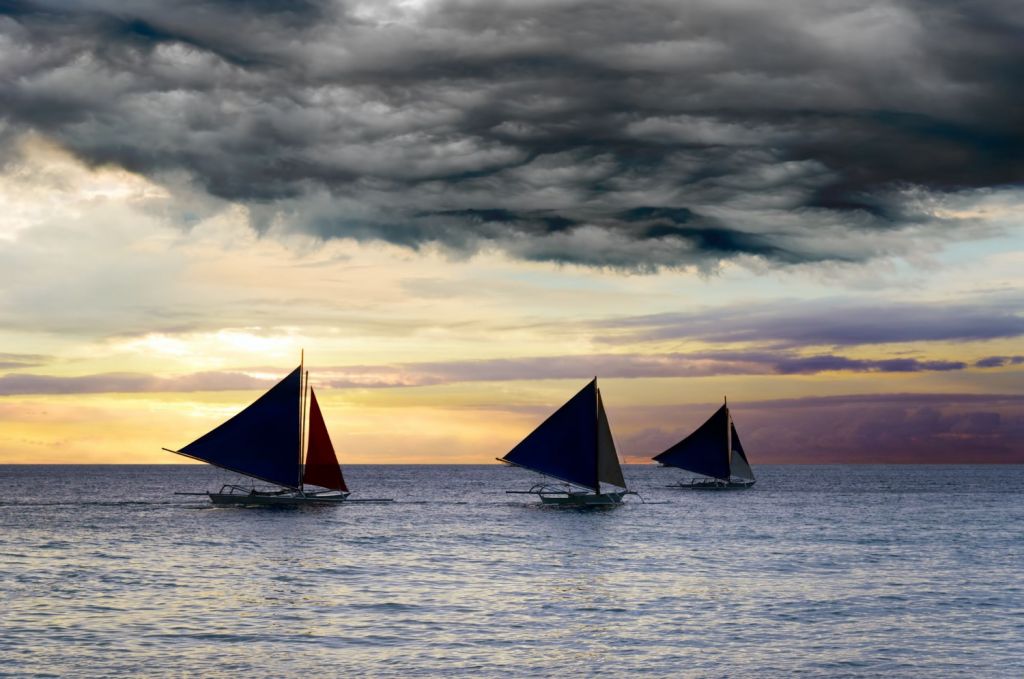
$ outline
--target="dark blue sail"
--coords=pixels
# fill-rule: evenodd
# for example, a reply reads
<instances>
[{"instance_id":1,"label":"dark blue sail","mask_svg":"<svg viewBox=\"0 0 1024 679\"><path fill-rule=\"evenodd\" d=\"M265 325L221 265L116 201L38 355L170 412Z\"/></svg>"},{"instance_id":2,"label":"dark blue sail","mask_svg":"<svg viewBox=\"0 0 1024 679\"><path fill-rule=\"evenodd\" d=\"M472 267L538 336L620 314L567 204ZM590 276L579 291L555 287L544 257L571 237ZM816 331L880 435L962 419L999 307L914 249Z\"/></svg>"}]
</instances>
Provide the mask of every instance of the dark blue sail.
<instances>
[{"instance_id":1,"label":"dark blue sail","mask_svg":"<svg viewBox=\"0 0 1024 679\"><path fill-rule=\"evenodd\" d=\"M598 444L597 401L596 378L560 408L506 455L503 460L558 479L588 488L598 489L598 471L597 448Z\"/></svg>"},{"instance_id":2,"label":"dark blue sail","mask_svg":"<svg viewBox=\"0 0 1024 679\"><path fill-rule=\"evenodd\" d=\"M286 487L297 488L300 484L300 468L299 459L301 368L297 368L285 378L248 407L227 421L177 452L190 457L252 477Z\"/></svg>"},{"instance_id":3,"label":"dark blue sail","mask_svg":"<svg viewBox=\"0 0 1024 679\"><path fill-rule=\"evenodd\" d=\"M723 406L693 433L654 458L658 462L710 477L727 480L730 475L730 455L728 440L730 424L727 406Z\"/></svg>"}]
</instances>

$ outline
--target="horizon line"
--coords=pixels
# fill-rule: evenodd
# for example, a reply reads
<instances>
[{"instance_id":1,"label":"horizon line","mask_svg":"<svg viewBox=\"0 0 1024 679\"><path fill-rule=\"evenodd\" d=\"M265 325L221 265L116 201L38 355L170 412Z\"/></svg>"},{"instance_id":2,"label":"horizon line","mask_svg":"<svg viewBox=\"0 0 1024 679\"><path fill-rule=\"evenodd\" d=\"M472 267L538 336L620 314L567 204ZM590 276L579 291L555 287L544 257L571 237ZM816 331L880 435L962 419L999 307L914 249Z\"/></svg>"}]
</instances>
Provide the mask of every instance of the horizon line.
<instances>
[{"instance_id":1,"label":"horizon line","mask_svg":"<svg viewBox=\"0 0 1024 679\"><path fill-rule=\"evenodd\" d=\"M779 462L759 463L756 467L785 466L833 466L837 465L858 466L956 466L960 465L1013 466L1024 466L1024 460L1017 462L991 461L949 461L927 462L907 462L895 461L891 462L855 461L817 462ZM194 463L183 463L179 462L169 463L113 463L103 462L81 463L39 462L0 462L0 467L11 466L132 466L136 467L207 466L211 465L198 462ZM508 466L493 462L468 463L464 462L379 462L377 463L345 463L342 468L368 466ZM621 465L658 467L659 465L647 462L622 462Z\"/></svg>"}]
</instances>

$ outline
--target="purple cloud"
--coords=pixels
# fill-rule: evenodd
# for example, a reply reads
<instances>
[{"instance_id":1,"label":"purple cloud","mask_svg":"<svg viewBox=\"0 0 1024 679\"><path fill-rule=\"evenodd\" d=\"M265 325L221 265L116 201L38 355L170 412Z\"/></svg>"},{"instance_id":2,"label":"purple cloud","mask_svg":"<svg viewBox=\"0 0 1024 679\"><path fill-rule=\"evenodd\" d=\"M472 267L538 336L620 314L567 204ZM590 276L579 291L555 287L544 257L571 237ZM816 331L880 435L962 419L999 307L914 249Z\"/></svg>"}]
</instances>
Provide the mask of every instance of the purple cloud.
<instances>
[{"instance_id":1,"label":"purple cloud","mask_svg":"<svg viewBox=\"0 0 1024 679\"><path fill-rule=\"evenodd\" d=\"M721 375L814 374L824 372L912 372L961 370L968 366L960 361L923 360L914 358L882 359L854 359L833 355L799 356L783 350L757 352L727 351L657 354L598 354L582 356L558 356L460 361L324 367L318 370L315 380L318 385L335 388L385 388L426 386L463 382L563 379L616 378L703 377ZM13 373L0 377L0 395L120 392L184 392L265 388L272 381L250 376L251 372L274 372L273 368L254 368L243 372L207 372L168 378L136 373L109 373L70 377Z\"/></svg>"},{"instance_id":2,"label":"purple cloud","mask_svg":"<svg viewBox=\"0 0 1024 679\"><path fill-rule=\"evenodd\" d=\"M72 377L26 374L8 374L0 377L0 396L31 394L133 393L140 392L184 392L230 390L244 390L264 388L270 385L272 381L252 377L241 373L219 372L202 372L178 377L164 378L138 373L107 373Z\"/></svg>"},{"instance_id":3,"label":"purple cloud","mask_svg":"<svg viewBox=\"0 0 1024 679\"><path fill-rule=\"evenodd\" d=\"M826 372L869 373L899 373L965 370L969 364L958 360L930 360L912 357L865 359L832 354L802 355L791 349L778 347L764 350L726 350L654 354L612 353L455 361L416 362L394 364L321 367L314 378L318 385L334 388L388 388L426 386L463 382L563 379L614 378L705 377L722 375L815 374ZM185 392L265 388L272 380L251 376L255 374L280 372L276 367L251 367L237 372L208 372L172 377L162 377L138 373L109 373L69 377L18 373L11 373L0 377L0 395L120 392ZM1024 362L1024 356L991 357L975 362L976 367L991 368Z\"/></svg>"},{"instance_id":4,"label":"purple cloud","mask_svg":"<svg viewBox=\"0 0 1024 679\"><path fill-rule=\"evenodd\" d=\"M754 463L967 463L1024 463L1024 395L960 394L874 394L751 402L730 398L731 411L745 448ZM615 426L620 450L633 462L645 462L690 432L718 406L717 402L698 405L645 407L617 407L608 403L609 416Z\"/></svg>"},{"instance_id":5,"label":"purple cloud","mask_svg":"<svg viewBox=\"0 0 1024 679\"><path fill-rule=\"evenodd\" d=\"M707 352L656 354L599 354L584 356L562 356L419 363L378 366L345 366L321 369L319 378L334 388L420 386L458 382L542 379L583 379L594 375L606 378L695 377L722 375L783 374L812 374L835 371L850 372L910 372L963 370L968 365L960 361L925 360L910 358L870 360L831 355L798 356L786 351L712 351Z\"/></svg>"},{"instance_id":6,"label":"purple cloud","mask_svg":"<svg viewBox=\"0 0 1024 679\"><path fill-rule=\"evenodd\" d=\"M1024 356L1014 356L1010 357L1004 356L991 356L979 360L975 362L975 366L981 368L987 368L1002 367L1008 365L1018 365L1024 363Z\"/></svg>"},{"instance_id":7,"label":"purple cloud","mask_svg":"<svg viewBox=\"0 0 1024 679\"><path fill-rule=\"evenodd\" d=\"M615 343L693 339L711 342L757 343L792 348L811 346L851 346L907 342L998 339L1024 335L1024 304L1017 299L971 304L852 303L845 300L831 300L808 302L777 302L770 305L746 305L710 310L609 319L595 324L595 328L616 331L625 329L631 332L605 336L605 341Z\"/></svg>"},{"instance_id":8,"label":"purple cloud","mask_svg":"<svg viewBox=\"0 0 1024 679\"><path fill-rule=\"evenodd\" d=\"M818 356L791 358L780 360L775 365L776 371L783 374L811 374L829 371L864 372L902 372L947 371L961 370L967 367L965 362L957 361L924 361L912 358L874 360L851 359L840 356L820 355Z\"/></svg>"},{"instance_id":9,"label":"purple cloud","mask_svg":"<svg viewBox=\"0 0 1024 679\"><path fill-rule=\"evenodd\" d=\"M44 355L36 354L6 353L0 352L0 369L15 369L19 368L34 367L43 364L50 358Z\"/></svg>"}]
</instances>

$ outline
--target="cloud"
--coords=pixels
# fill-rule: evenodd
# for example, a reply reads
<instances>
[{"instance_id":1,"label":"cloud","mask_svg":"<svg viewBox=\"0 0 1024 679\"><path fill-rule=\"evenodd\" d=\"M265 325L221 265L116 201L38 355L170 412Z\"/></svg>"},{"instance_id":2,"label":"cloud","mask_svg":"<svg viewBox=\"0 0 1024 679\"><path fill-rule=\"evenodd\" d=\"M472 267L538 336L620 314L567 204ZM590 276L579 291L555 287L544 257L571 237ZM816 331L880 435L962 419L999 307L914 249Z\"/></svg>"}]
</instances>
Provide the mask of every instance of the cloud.
<instances>
[{"instance_id":1,"label":"cloud","mask_svg":"<svg viewBox=\"0 0 1024 679\"><path fill-rule=\"evenodd\" d=\"M925 360L914 358L876 359L855 359L832 355L801 356L787 351L710 351L705 352L654 354L597 354L371 365L325 366L317 369L316 384L336 389L417 387L466 382L566 379L583 380L595 376L607 379L625 379L718 376L722 375L811 374L826 372L867 373L896 373L964 370L968 365L963 361ZM206 372L167 378L137 373L110 373L68 377L15 373L0 377L0 395L118 392L179 392L267 388L272 382L261 375L276 374L273 368L259 367L240 372Z\"/></svg>"},{"instance_id":2,"label":"cloud","mask_svg":"<svg viewBox=\"0 0 1024 679\"><path fill-rule=\"evenodd\" d=\"M245 205L256 229L292 228L327 238L380 239L412 247L435 243L460 252L493 246L524 259L642 270L714 264L738 256L782 264L830 261L859 262L883 255L916 256L944 239L977 237L991 230L986 219L963 215L966 208L998 191L1017 206L1024 169L1024 110L1017 93L1024 71L1023 15L1017 3L985 0L966 6L905 0L832 4L716 2L429 2L136 2L129 7L93 0L74 4L20 0L0 9L0 146L31 130L46 135L94 165L114 164L171 185L183 176L213 196Z\"/></svg>"},{"instance_id":3,"label":"cloud","mask_svg":"<svg viewBox=\"0 0 1024 679\"><path fill-rule=\"evenodd\" d=\"M177 377L164 378L140 373L109 373L67 377L61 376L26 374L8 374L0 377L0 396L38 394L134 393L143 392L182 392L261 389L269 387L274 381L237 373L215 372L204 372Z\"/></svg>"},{"instance_id":4,"label":"cloud","mask_svg":"<svg viewBox=\"0 0 1024 679\"><path fill-rule=\"evenodd\" d=\"M938 360L924 361L912 358L884 359L876 360L851 359L839 356L821 355L817 356L785 358L775 364L776 371L783 374L812 374L829 371L874 372L910 372L933 371L954 371L966 368L966 363L959 361L948 361Z\"/></svg>"},{"instance_id":5,"label":"cloud","mask_svg":"<svg viewBox=\"0 0 1024 679\"><path fill-rule=\"evenodd\" d=\"M828 346L848 346L931 341L979 341L1024 336L1024 305L1019 298L1012 298L972 300L955 303L867 302L842 299L830 299L810 301L780 301L770 304L749 304L694 311L610 319L594 323L595 328L607 332L603 339L608 342L658 341L678 339L692 339L710 342L769 343L783 347Z\"/></svg>"},{"instance_id":6,"label":"cloud","mask_svg":"<svg viewBox=\"0 0 1024 679\"><path fill-rule=\"evenodd\" d=\"M52 357L38 354L6 353L0 352L0 369L25 368L39 366L45 364Z\"/></svg>"},{"instance_id":7,"label":"cloud","mask_svg":"<svg viewBox=\"0 0 1024 679\"><path fill-rule=\"evenodd\" d=\"M964 370L968 365L963 361L925 360L914 358L874 359L855 359L832 355L801 356L787 351L709 351L705 352L654 354L601 354L577 356L558 356L462 361L412 363L395 365L326 367L318 370L318 377L323 383L336 388L361 388L423 386L461 382L554 379L585 379L590 377L634 379L640 378L701 377L724 375L815 374L824 372L893 373Z\"/></svg>"},{"instance_id":8,"label":"cloud","mask_svg":"<svg viewBox=\"0 0 1024 679\"><path fill-rule=\"evenodd\" d=\"M993 356L980 359L975 362L975 367L984 368L990 368L1001 367L1009 365L1017 365L1024 364L1024 356Z\"/></svg>"},{"instance_id":9,"label":"cloud","mask_svg":"<svg viewBox=\"0 0 1024 679\"><path fill-rule=\"evenodd\" d=\"M748 402L730 400L730 408L746 452L754 465L770 463L1024 463L1024 395L965 394L864 394L858 395ZM618 427L629 432L618 436L619 448L634 462L644 462L688 434L709 416L718 404L621 408L610 414ZM677 426L666 426L667 421L678 422Z\"/></svg>"}]
</instances>

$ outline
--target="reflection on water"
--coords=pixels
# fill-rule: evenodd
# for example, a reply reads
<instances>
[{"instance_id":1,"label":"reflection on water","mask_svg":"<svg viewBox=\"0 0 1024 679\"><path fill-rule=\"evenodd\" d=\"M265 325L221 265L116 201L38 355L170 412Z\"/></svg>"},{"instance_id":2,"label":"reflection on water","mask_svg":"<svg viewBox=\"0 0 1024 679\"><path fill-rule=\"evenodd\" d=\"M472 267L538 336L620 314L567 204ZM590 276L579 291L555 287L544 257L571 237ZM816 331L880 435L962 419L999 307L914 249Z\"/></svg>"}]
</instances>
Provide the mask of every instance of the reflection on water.
<instances>
[{"instance_id":1,"label":"reflection on water","mask_svg":"<svg viewBox=\"0 0 1024 679\"><path fill-rule=\"evenodd\" d=\"M730 493L690 493L665 489L673 473L654 467L626 467L627 478L648 498L670 504L631 504L600 511L544 507L502 492L534 480L522 470L488 467L353 467L346 471L357 497L396 497L396 504L286 509L211 508L199 497L174 497L173 492L216 487L224 478L206 467L0 467L6 493L0 503L0 675L179 675L570 676L637 673L664 676L788 676L794 673L865 676L1015 676L1024 656L1024 538L1024 467L764 467L754 490Z\"/></svg>"}]
</instances>

